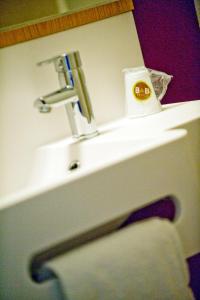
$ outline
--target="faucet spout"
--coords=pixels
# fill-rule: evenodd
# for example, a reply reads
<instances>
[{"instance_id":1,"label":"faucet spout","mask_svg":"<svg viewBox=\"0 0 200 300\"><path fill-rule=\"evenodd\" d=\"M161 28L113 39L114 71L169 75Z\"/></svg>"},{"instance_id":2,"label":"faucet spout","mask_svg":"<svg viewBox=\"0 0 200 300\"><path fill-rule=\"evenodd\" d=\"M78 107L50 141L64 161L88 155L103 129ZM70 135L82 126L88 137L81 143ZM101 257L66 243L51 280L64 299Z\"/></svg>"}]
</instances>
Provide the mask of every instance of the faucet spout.
<instances>
[{"instance_id":1,"label":"faucet spout","mask_svg":"<svg viewBox=\"0 0 200 300\"><path fill-rule=\"evenodd\" d=\"M34 107L38 108L39 112L42 113L46 113L51 112L52 108L61 106L66 105L70 103L75 103L79 101L78 98L76 89L70 87L66 87L48 94L38 98L39 99L36 99L34 103Z\"/></svg>"}]
</instances>

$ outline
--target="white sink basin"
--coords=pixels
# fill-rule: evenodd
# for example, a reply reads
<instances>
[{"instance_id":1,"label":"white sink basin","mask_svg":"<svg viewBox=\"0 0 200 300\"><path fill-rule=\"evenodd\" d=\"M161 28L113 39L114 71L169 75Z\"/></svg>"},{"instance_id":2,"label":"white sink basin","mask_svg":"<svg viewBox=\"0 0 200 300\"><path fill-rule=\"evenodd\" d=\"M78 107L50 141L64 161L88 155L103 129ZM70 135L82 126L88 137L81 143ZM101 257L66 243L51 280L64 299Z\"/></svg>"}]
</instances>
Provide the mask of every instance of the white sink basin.
<instances>
[{"instance_id":1,"label":"white sink basin","mask_svg":"<svg viewBox=\"0 0 200 300\"><path fill-rule=\"evenodd\" d=\"M142 152L148 152L153 147L159 147L160 144L167 143L179 137L180 132L171 133L171 132L144 133L139 136L135 135L132 138L125 128L123 133L119 130L103 133L93 139L81 141L74 141L70 139L66 139L61 141L43 146L37 150L30 181L30 185L41 186L58 182L62 180L69 180L73 178L84 176L88 173L94 172L104 168L107 166L115 164L129 157L138 155Z\"/></svg>"},{"instance_id":2,"label":"white sink basin","mask_svg":"<svg viewBox=\"0 0 200 300\"><path fill-rule=\"evenodd\" d=\"M29 182L30 185L37 187L57 183L63 180L71 180L71 178L84 176L89 172L93 172L102 169L107 165L111 165L115 164L121 160L127 159L127 157L137 155L142 152L147 152L153 147L158 147L162 144L168 142L173 136L173 134L165 132L173 128L186 128L189 132L188 124L192 121L199 120L200 114L200 101L185 103L178 103L171 105L166 105L161 113L152 115L145 118L131 119L123 119L108 125L100 128L100 135L90 140L80 141L75 141L72 139L66 139L45 145L37 149ZM197 143L200 143L196 136L190 135L190 146L196 143L192 150L197 167L200 159ZM200 177L200 167L198 171ZM195 123L197 127L199 123ZM69 170L71 167L73 172ZM197 131L196 135L200 134Z\"/></svg>"},{"instance_id":3,"label":"white sink basin","mask_svg":"<svg viewBox=\"0 0 200 300\"><path fill-rule=\"evenodd\" d=\"M44 257L43 251L51 248L55 252L55 244L61 249L64 242L78 241L81 235L83 241L96 237L114 230L129 213L145 206L163 197L171 195L177 199L177 213L175 221L175 225L181 237L186 257L200 252L200 206L199 167L200 163L199 148L200 101L196 102L166 106L162 112L145 118L130 120L122 120L101 128L100 135L93 139L75 143L71 138L38 148L33 164L34 168L27 189L15 194L6 197L0 201L0 242L1 246L0 265L0 298L7 300L14 299L30 299L57 300L58 298L53 291L56 284L54 280L37 285L31 280L30 269L32 258L39 253ZM69 171L68 167L73 160L80 160L80 168ZM186 128L189 133L184 129L171 129L174 128Z\"/></svg>"}]
</instances>

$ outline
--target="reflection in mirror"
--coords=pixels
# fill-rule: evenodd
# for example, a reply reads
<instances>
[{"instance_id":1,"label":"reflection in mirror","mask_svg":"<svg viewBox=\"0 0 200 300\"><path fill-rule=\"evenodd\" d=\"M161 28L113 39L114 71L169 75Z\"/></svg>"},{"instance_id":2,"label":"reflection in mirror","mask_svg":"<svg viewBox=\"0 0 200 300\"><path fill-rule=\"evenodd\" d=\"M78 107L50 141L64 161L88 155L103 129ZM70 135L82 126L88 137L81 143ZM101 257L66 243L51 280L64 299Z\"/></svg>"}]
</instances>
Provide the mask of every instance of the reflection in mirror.
<instances>
[{"instance_id":1,"label":"reflection in mirror","mask_svg":"<svg viewBox=\"0 0 200 300\"><path fill-rule=\"evenodd\" d=\"M0 48L13 45L59 32L79 26L98 21L124 13L133 10L133 0L31 0L0 0Z\"/></svg>"},{"instance_id":2,"label":"reflection in mirror","mask_svg":"<svg viewBox=\"0 0 200 300\"><path fill-rule=\"evenodd\" d=\"M26 0L0 0L0 10L1 14L0 19L0 30L6 30L10 28L18 28L24 25L33 24L39 21L47 20L47 19L61 15L70 14L82 10L113 2L118 0L41 0L28 1Z\"/></svg>"}]
</instances>

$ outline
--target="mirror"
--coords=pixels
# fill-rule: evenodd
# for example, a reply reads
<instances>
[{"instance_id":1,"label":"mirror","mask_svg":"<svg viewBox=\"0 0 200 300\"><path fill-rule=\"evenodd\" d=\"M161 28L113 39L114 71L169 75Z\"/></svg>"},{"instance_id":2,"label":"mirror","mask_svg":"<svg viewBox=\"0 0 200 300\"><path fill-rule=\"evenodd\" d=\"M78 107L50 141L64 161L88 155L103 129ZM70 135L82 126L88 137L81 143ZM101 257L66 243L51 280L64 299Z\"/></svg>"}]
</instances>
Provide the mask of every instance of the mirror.
<instances>
[{"instance_id":1,"label":"mirror","mask_svg":"<svg viewBox=\"0 0 200 300\"><path fill-rule=\"evenodd\" d=\"M18 28L22 27L22 26L36 23L53 18L63 15L71 14L81 10L86 9L113 2L118 0L41 0L28 1L26 0L0 0L0 9L1 13L0 20L0 29L5 31L6 30Z\"/></svg>"},{"instance_id":2,"label":"mirror","mask_svg":"<svg viewBox=\"0 0 200 300\"><path fill-rule=\"evenodd\" d=\"M31 40L37 38L46 36L55 33L100 20L133 10L133 0L41 0L35 0L31 1L23 0L0 0L0 48Z\"/></svg>"}]
</instances>

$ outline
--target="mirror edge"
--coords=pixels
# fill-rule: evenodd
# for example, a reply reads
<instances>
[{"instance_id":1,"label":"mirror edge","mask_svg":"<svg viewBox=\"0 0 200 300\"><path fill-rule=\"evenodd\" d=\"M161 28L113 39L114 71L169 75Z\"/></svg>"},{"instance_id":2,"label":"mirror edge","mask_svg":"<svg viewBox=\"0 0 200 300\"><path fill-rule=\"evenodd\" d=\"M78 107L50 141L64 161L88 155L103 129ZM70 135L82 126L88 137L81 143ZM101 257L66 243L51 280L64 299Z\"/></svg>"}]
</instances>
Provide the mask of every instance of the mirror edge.
<instances>
[{"instance_id":1,"label":"mirror edge","mask_svg":"<svg viewBox=\"0 0 200 300\"><path fill-rule=\"evenodd\" d=\"M115 2L84 10L68 15L64 15L45 21L34 24L24 26L20 28L6 31L0 31L0 48L5 47L32 40L69 29L90 23L104 19L123 13L134 10L133 1L131 0L120 0Z\"/></svg>"}]
</instances>

